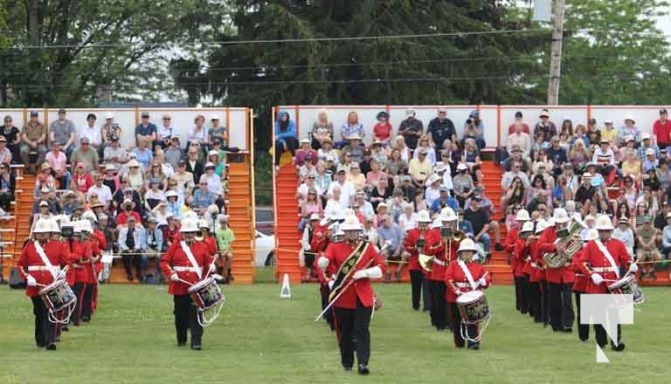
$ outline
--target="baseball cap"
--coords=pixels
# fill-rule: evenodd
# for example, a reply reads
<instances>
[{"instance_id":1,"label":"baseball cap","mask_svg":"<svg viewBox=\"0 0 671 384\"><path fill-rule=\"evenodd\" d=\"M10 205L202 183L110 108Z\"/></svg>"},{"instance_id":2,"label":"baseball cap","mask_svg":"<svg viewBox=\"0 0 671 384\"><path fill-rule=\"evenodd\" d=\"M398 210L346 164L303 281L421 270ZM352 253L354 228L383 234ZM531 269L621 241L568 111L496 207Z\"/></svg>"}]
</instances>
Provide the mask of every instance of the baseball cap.
<instances>
[{"instance_id":1,"label":"baseball cap","mask_svg":"<svg viewBox=\"0 0 671 384\"><path fill-rule=\"evenodd\" d=\"M39 115L38 111L34 110L33 109L30 113L31 118L33 116L37 116Z\"/></svg>"}]
</instances>

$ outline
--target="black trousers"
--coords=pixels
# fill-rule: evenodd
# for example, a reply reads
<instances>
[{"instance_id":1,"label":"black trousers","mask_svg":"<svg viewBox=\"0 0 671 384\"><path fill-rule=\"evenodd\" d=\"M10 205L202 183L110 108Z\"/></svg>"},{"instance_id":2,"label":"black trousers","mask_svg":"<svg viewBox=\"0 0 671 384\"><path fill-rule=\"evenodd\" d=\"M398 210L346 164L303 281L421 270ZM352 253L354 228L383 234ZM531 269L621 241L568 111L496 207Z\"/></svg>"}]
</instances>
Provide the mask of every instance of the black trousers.
<instances>
[{"instance_id":1,"label":"black trousers","mask_svg":"<svg viewBox=\"0 0 671 384\"><path fill-rule=\"evenodd\" d=\"M574 292L576 304L577 312L578 334L580 341L587 341L589 338L589 324L582 324L580 317L581 309L580 311L581 296L585 294L584 292Z\"/></svg>"},{"instance_id":2,"label":"black trousers","mask_svg":"<svg viewBox=\"0 0 671 384\"><path fill-rule=\"evenodd\" d=\"M353 366L354 360L354 351L356 350L358 364L368 364L370 355L370 335L369 328L372 311L372 307L365 307L357 298L357 305L356 309L335 308L335 320L339 338L339 344L342 366L348 368Z\"/></svg>"},{"instance_id":3,"label":"black trousers","mask_svg":"<svg viewBox=\"0 0 671 384\"><path fill-rule=\"evenodd\" d=\"M550 312L550 324L554 330L561 330L569 328L572 328L575 317L573 309L571 294L573 284L571 283L558 284L552 283L548 283L548 305Z\"/></svg>"},{"instance_id":4,"label":"black trousers","mask_svg":"<svg viewBox=\"0 0 671 384\"><path fill-rule=\"evenodd\" d=\"M529 295L531 307L531 313L533 313L534 320L539 323L543 321L542 296L540 282L529 282Z\"/></svg>"},{"instance_id":5,"label":"black trousers","mask_svg":"<svg viewBox=\"0 0 671 384\"><path fill-rule=\"evenodd\" d=\"M609 338L604 327L599 324L594 324L595 338L598 345L603 349L608 343ZM609 308L607 322L615 321L619 315L618 312L619 312L618 308ZM620 344L622 334L621 325L617 323L617 344ZM614 346L616 345L611 340L611 345Z\"/></svg>"},{"instance_id":6,"label":"black trousers","mask_svg":"<svg viewBox=\"0 0 671 384\"><path fill-rule=\"evenodd\" d=\"M422 291L424 276L421 270L411 270L410 272L409 270L411 286L412 306L414 310L419 310L420 306L420 296L422 295ZM426 310L427 304L425 299L424 304Z\"/></svg>"},{"instance_id":7,"label":"black trousers","mask_svg":"<svg viewBox=\"0 0 671 384\"><path fill-rule=\"evenodd\" d=\"M329 288L327 284L320 284L321 307L323 311L327 307L329 303L329 296L330 292ZM323 317L327 324L330 326L331 330L335 330L335 325L333 319L333 309L326 312Z\"/></svg>"},{"instance_id":8,"label":"black trousers","mask_svg":"<svg viewBox=\"0 0 671 384\"><path fill-rule=\"evenodd\" d=\"M275 166L279 165L281 157L285 150L284 145L281 140L276 140L275 145L274 155L275 159ZM294 156L297 148L299 147L299 143L296 137L287 137L283 139L286 144L288 150L291 152L292 156Z\"/></svg>"},{"instance_id":9,"label":"black trousers","mask_svg":"<svg viewBox=\"0 0 671 384\"><path fill-rule=\"evenodd\" d=\"M142 277L142 267L141 263L142 255L137 251L132 251L128 253L122 253L122 259L125 271L128 276L132 276L132 265L136 271L136 276L140 281Z\"/></svg>"},{"instance_id":10,"label":"black trousers","mask_svg":"<svg viewBox=\"0 0 671 384\"><path fill-rule=\"evenodd\" d=\"M526 305L527 312L530 317L535 317L534 308L532 304L532 300L533 296L532 293L531 284L529 281L529 275L525 274L522 278L522 285L523 295Z\"/></svg>"},{"instance_id":11,"label":"black trousers","mask_svg":"<svg viewBox=\"0 0 671 384\"><path fill-rule=\"evenodd\" d=\"M174 295L174 312L176 333L178 344L185 344L187 340L187 330L190 329L191 335L191 346L201 345L203 332L203 327L198 322L198 316L197 309L192 300L190 295Z\"/></svg>"},{"instance_id":12,"label":"black trousers","mask_svg":"<svg viewBox=\"0 0 671 384\"><path fill-rule=\"evenodd\" d=\"M438 330L445 330L447 321L446 302L445 296L446 290L446 284L442 281L429 280L430 291L431 295L431 307L430 311L431 323Z\"/></svg>"},{"instance_id":13,"label":"black trousers","mask_svg":"<svg viewBox=\"0 0 671 384\"><path fill-rule=\"evenodd\" d=\"M74 311L72 315L71 320L75 325L79 325L81 321L82 315L82 310L84 299L85 288L85 284L80 282L76 282L72 288L76 298L78 299L75 305Z\"/></svg>"},{"instance_id":14,"label":"black trousers","mask_svg":"<svg viewBox=\"0 0 671 384\"><path fill-rule=\"evenodd\" d=\"M514 277L515 291L516 305L516 309L525 315L528 311L524 283L524 277Z\"/></svg>"},{"instance_id":15,"label":"black trousers","mask_svg":"<svg viewBox=\"0 0 671 384\"><path fill-rule=\"evenodd\" d=\"M38 347L43 347L55 343L56 337L56 325L48 320L48 309L40 297L31 297L33 308L33 312L35 319L34 323L35 331L35 342Z\"/></svg>"},{"instance_id":16,"label":"black trousers","mask_svg":"<svg viewBox=\"0 0 671 384\"><path fill-rule=\"evenodd\" d=\"M448 311L452 326L452 330L454 343L456 347L461 348L465 346L466 342L462 336L462 330L465 334L466 331L471 338L475 338L479 335L479 331L478 326L473 324L467 325L462 324L462 318L456 303L448 303ZM468 346L479 345L479 342L474 342L468 341Z\"/></svg>"},{"instance_id":17,"label":"black trousers","mask_svg":"<svg viewBox=\"0 0 671 384\"><path fill-rule=\"evenodd\" d=\"M544 326L547 326L550 320L550 312L548 302L548 295L547 280L540 280L541 298L541 315Z\"/></svg>"}]
</instances>

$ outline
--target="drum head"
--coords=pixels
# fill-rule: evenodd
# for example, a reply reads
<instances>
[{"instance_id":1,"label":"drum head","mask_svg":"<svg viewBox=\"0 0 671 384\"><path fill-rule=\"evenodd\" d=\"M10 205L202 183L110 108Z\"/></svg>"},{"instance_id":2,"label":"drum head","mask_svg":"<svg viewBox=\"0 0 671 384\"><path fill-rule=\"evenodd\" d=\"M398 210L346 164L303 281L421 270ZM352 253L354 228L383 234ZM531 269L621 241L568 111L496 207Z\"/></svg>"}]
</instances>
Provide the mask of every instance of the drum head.
<instances>
[{"instance_id":1,"label":"drum head","mask_svg":"<svg viewBox=\"0 0 671 384\"><path fill-rule=\"evenodd\" d=\"M196 283L189 288L187 292L190 293L196 292L200 290L205 286L209 285L210 284L214 281L214 277L209 277Z\"/></svg>"},{"instance_id":2,"label":"drum head","mask_svg":"<svg viewBox=\"0 0 671 384\"><path fill-rule=\"evenodd\" d=\"M477 291L471 291L464 293L457 298L457 303L460 304L465 304L474 302L478 300L484 295L482 291L481 291L475 290Z\"/></svg>"},{"instance_id":3,"label":"drum head","mask_svg":"<svg viewBox=\"0 0 671 384\"><path fill-rule=\"evenodd\" d=\"M48 285L40 290L39 293L40 296L44 295L55 289L59 286L65 284L65 280L57 280Z\"/></svg>"},{"instance_id":4,"label":"drum head","mask_svg":"<svg viewBox=\"0 0 671 384\"><path fill-rule=\"evenodd\" d=\"M628 275L623 278L619 280L615 281L615 282L608 286L608 290L614 290L622 287L631 283L634 278L634 276L630 275Z\"/></svg>"}]
</instances>

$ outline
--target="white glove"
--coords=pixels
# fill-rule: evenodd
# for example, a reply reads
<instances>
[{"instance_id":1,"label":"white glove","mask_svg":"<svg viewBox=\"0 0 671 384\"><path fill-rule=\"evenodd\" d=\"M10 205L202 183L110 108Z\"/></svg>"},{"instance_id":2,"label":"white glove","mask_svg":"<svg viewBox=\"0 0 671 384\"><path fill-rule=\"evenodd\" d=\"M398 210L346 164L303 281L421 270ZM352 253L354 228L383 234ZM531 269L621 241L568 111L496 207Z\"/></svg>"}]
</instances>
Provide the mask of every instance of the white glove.
<instances>
[{"instance_id":1,"label":"white glove","mask_svg":"<svg viewBox=\"0 0 671 384\"><path fill-rule=\"evenodd\" d=\"M638 271L638 267L637 264L633 263L632 263L629 268L629 273L636 273Z\"/></svg>"},{"instance_id":2,"label":"white glove","mask_svg":"<svg viewBox=\"0 0 671 384\"><path fill-rule=\"evenodd\" d=\"M459 289L458 288L455 292L456 295L459 296L464 293Z\"/></svg>"},{"instance_id":3,"label":"white glove","mask_svg":"<svg viewBox=\"0 0 671 384\"><path fill-rule=\"evenodd\" d=\"M170 281L174 282L178 282L180 280L177 274L178 273L172 273L170 276Z\"/></svg>"},{"instance_id":4,"label":"white glove","mask_svg":"<svg viewBox=\"0 0 671 384\"><path fill-rule=\"evenodd\" d=\"M596 273L592 273L591 276L591 278L594 284L596 285L600 285L603 281L604 280L603 278L600 274Z\"/></svg>"},{"instance_id":5,"label":"white glove","mask_svg":"<svg viewBox=\"0 0 671 384\"><path fill-rule=\"evenodd\" d=\"M317 263L319 268L323 270L325 270L328 266L330 262L327 258L322 256L322 257L319 258Z\"/></svg>"},{"instance_id":6,"label":"white glove","mask_svg":"<svg viewBox=\"0 0 671 384\"><path fill-rule=\"evenodd\" d=\"M486 287L488 284L488 282L485 277L483 277L478 280L478 285L481 287Z\"/></svg>"},{"instance_id":7,"label":"white glove","mask_svg":"<svg viewBox=\"0 0 671 384\"><path fill-rule=\"evenodd\" d=\"M209 269L209 273L213 273L216 272L216 266L214 264L210 264Z\"/></svg>"},{"instance_id":8,"label":"white glove","mask_svg":"<svg viewBox=\"0 0 671 384\"><path fill-rule=\"evenodd\" d=\"M222 275L216 274L212 274L211 276L217 281L223 281L224 279Z\"/></svg>"},{"instance_id":9,"label":"white glove","mask_svg":"<svg viewBox=\"0 0 671 384\"><path fill-rule=\"evenodd\" d=\"M353 278L355 280L363 279L364 278L368 278L368 275L367 270L363 269L365 270L359 270L354 273Z\"/></svg>"},{"instance_id":10,"label":"white glove","mask_svg":"<svg viewBox=\"0 0 671 384\"><path fill-rule=\"evenodd\" d=\"M335 280L329 280L328 283L329 290L331 290L332 289L335 282Z\"/></svg>"},{"instance_id":11,"label":"white glove","mask_svg":"<svg viewBox=\"0 0 671 384\"><path fill-rule=\"evenodd\" d=\"M27 275L26 280L27 286L34 287L38 286L37 285L37 283L35 279L32 275Z\"/></svg>"}]
</instances>

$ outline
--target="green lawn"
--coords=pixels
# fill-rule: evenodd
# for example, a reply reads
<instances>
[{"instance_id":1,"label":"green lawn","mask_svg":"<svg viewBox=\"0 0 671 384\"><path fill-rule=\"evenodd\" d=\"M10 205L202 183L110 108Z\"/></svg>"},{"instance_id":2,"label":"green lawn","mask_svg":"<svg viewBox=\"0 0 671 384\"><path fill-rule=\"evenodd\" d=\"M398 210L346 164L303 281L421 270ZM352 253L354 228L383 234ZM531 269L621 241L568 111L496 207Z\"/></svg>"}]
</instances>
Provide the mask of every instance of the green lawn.
<instances>
[{"instance_id":1,"label":"green lawn","mask_svg":"<svg viewBox=\"0 0 671 384\"><path fill-rule=\"evenodd\" d=\"M575 334L554 334L513 311L511 287L493 287L487 295L493 316L480 351L455 350L449 332L437 333L428 326L428 315L409 310L409 285L377 285L376 289L384 303L384 308L376 313L372 325L371 376L365 377L341 371L335 336L321 323L312 322L318 311L318 294L316 285L293 286L291 300L279 299L280 287L272 283L252 286L225 286L227 301L219 321L205 332L202 351L198 352L176 347L170 298L162 286L101 286L101 307L91 323L65 333L56 353L37 349L34 344L30 301L20 291L4 290L0 296L0 306L3 310L0 320L0 383L192 383L196 382L255 383L339 383L358 382L381 383L637 383L660 383L669 381L669 362L670 338L666 326L671 318L671 291L667 288L646 288L647 303L635 317L635 325L624 325L625 353L617 354L606 348L611 364L595 364L595 342L580 343Z\"/></svg>"}]
</instances>

